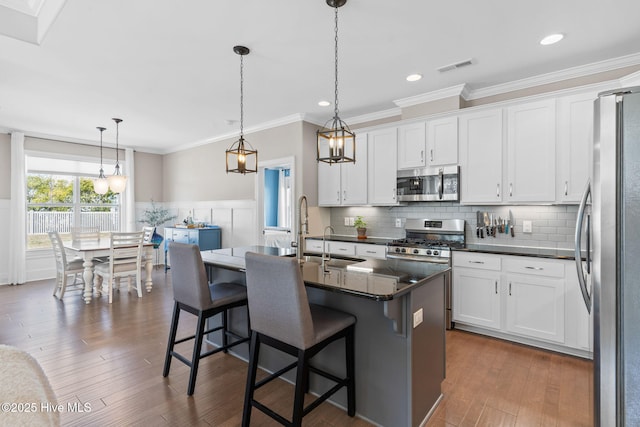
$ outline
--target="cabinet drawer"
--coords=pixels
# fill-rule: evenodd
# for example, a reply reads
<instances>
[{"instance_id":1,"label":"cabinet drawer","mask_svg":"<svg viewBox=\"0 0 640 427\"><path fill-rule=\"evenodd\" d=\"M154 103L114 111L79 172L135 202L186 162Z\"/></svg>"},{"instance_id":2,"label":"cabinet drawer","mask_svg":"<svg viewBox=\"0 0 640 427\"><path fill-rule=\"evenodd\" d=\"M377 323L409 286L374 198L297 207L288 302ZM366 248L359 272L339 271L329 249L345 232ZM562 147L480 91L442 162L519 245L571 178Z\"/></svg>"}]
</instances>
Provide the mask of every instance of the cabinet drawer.
<instances>
[{"instance_id":1,"label":"cabinet drawer","mask_svg":"<svg viewBox=\"0 0 640 427\"><path fill-rule=\"evenodd\" d=\"M173 233L173 241L186 244L190 243L189 238L189 232L186 230L174 230Z\"/></svg>"},{"instance_id":2,"label":"cabinet drawer","mask_svg":"<svg viewBox=\"0 0 640 427\"><path fill-rule=\"evenodd\" d=\"M355 244L353 243L331 241L327 243L330 253L338 255L349 256L355 256Z\"/></svg>"},{"instance_id":3,"label":"cabinet drawer","mask_svg":"<svg viewBox=\"0 0 640 427\"><path fill-rule=\"evenodd\" d=\"M506 272L551 277L564 278L565 272L563 262L545 261L534 258L522 257L505 257L504 260Z\"/></svg>"},{"instance_id":4,"label":"cabinet drawer","mask_svg":"<svg viewBox=\"0 0 640 427\"><path fill-rule=\"evenodd\" d=\"M500 256L486 254L472 253L453 251L453 267L465 267L488 270L494 270L498 271L501 270L501 260Z\"/></svg>"},{"instance_id":5,"label":"cabinet drawer","mask_svg":"<svg viewBox=\"0 0 640 427\"><path fill-rule=\"evenodd\" d=\"M323 242L320 240L316 240L308 239L306 240L305 241L305 251L315 253L322 253L323 251Z\"/></svg>"},{"instance_id":6,"label":"cabinet drawer","mask_svg":"<svg viewBox=\"0 0 640 427\"><path fill-rule=\"evenodd\" d=\"M386 258L386 246L382 245L366 244L356 244L355 253L357 257L371 258L384 259Z\"/></svg>"}]
</instances>

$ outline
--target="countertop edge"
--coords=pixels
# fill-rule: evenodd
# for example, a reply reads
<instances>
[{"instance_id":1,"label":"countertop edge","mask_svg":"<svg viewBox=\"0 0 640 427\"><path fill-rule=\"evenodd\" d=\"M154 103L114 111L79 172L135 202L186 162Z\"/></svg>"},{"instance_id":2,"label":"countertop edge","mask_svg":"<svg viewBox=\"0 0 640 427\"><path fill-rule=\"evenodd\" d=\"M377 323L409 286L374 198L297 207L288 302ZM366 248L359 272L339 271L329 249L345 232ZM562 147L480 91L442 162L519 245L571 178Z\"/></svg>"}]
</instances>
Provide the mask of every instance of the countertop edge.
<instances>
[{"instance_id":1,"label":"countertop edge","mask_svg":"<svg viewBox=\"0 0 640 427\"><path fill-rule=\"evenodd\" d=\"M523 247L517 247L511 248L502 246L493 248L488 247L484 248L475 248L471 247L461 248L452 248L453 251L464 252L484 253L491 254L515 256L521 256L539 258L575 261L575 255L571 255L555 254L535 252L533 251L557 251L557 249L549 248ZM560 251L567 252L572 251L569 249L561 249ZM582 259L585 260L587 256L583 256Z\"/></svg>"}]
</instances>

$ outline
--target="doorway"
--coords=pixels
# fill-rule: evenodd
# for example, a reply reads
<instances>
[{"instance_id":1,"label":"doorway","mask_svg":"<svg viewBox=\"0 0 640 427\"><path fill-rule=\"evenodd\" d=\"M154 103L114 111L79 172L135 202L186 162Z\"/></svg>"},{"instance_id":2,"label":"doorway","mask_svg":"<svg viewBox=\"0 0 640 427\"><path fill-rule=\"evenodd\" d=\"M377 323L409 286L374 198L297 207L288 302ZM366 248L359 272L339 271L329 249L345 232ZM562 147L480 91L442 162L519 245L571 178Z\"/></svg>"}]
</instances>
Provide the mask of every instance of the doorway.
<instances>
[{"instance_id":1,"label":"doorway","mask_svg":"<svg viewBox=\"0 0 640 427\"><path fill-rule=\"evenodd\" d=\"M295 213L295 157L288 157L262 162L259 166L257 180L257 198L258 221L257 228L259 233L258 241L260 245L276 247L291 247L293 236L293 221Z\"/></svg>"}]
</instances>

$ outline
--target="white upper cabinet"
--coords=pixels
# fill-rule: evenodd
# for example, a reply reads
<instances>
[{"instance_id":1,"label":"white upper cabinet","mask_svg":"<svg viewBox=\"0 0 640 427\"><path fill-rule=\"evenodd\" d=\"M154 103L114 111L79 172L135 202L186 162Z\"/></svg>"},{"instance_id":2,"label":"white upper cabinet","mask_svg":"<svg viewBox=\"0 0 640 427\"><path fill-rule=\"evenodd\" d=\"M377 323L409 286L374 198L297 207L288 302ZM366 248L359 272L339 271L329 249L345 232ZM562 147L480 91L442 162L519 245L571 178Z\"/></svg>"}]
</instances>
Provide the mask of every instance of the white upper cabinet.
<instances>
[{"instance_id":1,"label":"white upper cabinet","mask_svg":"<svg viewBox=\"0 0 640 427\"><path fill-rule=\"evenodd\" d=\"M426 150L426 129L425 122L421 122L402 126L398 128L398 170L405 169L421 168L426 166L426 160L425 156Z\"/></svg>"},{"instance_id":2,"label":"white upper cabinet","mask_svg":"<svg viewBox=\"0 0 640 427\"><path fill-rule=\"evenodd\" d=\"M556 200L561 203L578 203L585 188L590 172L593 137L594 113L594 101L597 97L597 93L586 93L577 95L559 98L557 102L557 163L556 174L557 178L556 187Z\"/></svg>"},{"instance_id":3,"label":"white upper cabinet","mask_svg":"<svg viewBox=\"0 0 640 427\"><path fill-rule=\"evenodd\" d=\"M389 128L368 132L368 175L369 179L368 184L368 202L372 205L397 205L397 173L395 165L397 165L397 127Z\"/></svg>"},{"instance_id":4,"label":"white upper cabinet","mask_svg":"<svg viewBox=\"0 0 640 427\"><path fill-rule=\"evenodd\" d=\"M319 206L341 206L362 205L367 204L368 189L367 182L368 157L367 148L367 133L356 134L356 163L328 164L321 161L318 165L318 202Z\"/></svg>"},{"instance_id":5,"label":"white upper cabinet","mask_svg":"<svg viewBox=\"0 0 640 427\"><path fill-rule=\"evenodd\" d=\"M555 174L556 122L555 99L551 99L507 107L507 176L504 182L504 193L503 202L555 202Z\"/></svg>"},{"instance_id":6,"label":"white upper cabinet","mask_svg":"<svg viewBox=\"0 0 640 427\"><path fill-rule=\"evenodd\" d=\"M502 172L503 126L502 109L492 109L459 116L460 139L461 193L460 198L462 203L496 203L502 201Z\"/></svg>"},{"instance_id":7,"label":"white upper cabinet","mask_svg":"<svg viewBox=\"0 0 640 427\"><path fill-rule=\"evenodd\" d=\"M453 116L427 122L426 155L426 160L427 166L433 166L454 165L458 163L458 116Z\"/></svg>"}]
</instances>

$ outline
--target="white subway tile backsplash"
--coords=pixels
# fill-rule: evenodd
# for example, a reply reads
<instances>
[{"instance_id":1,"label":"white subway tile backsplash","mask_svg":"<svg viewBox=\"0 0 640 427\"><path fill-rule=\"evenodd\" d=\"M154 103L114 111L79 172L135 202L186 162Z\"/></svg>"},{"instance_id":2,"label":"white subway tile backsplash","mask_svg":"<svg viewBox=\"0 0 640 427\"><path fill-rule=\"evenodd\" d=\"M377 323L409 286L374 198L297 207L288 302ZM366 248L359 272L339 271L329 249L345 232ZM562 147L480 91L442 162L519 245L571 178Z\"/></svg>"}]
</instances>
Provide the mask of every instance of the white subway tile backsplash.
<instances>
[{"instance_id":1,"label":"white subway tile backsplash","mask_svg":"<svg viewBox=\"0 0 640 427\"><path fill-rule=\"evenodd\" d=\"M501 245L573 248L574 226L577 215L577 205L540 206L463 206L453 202L431 203L426 202L394 207L357 207L331 208L331 224L337 234L348 235L356 235L355 228L343 226L345 216L363 216L367 224L367 235L373 237L404 238L404 228L395 227L395 218L400 218L404 226L404 221L408 218L453 219L466 219L466 238L468 243L494 244ZM516 225L514 238L506 234L498 234L494 237L487 237L483 239L476 237L476 211L492 213L497 217L508 219L509 210L512 211ZM532 220L533 233L522 234L522 220Z\"/></svg>"}]
</instances>

